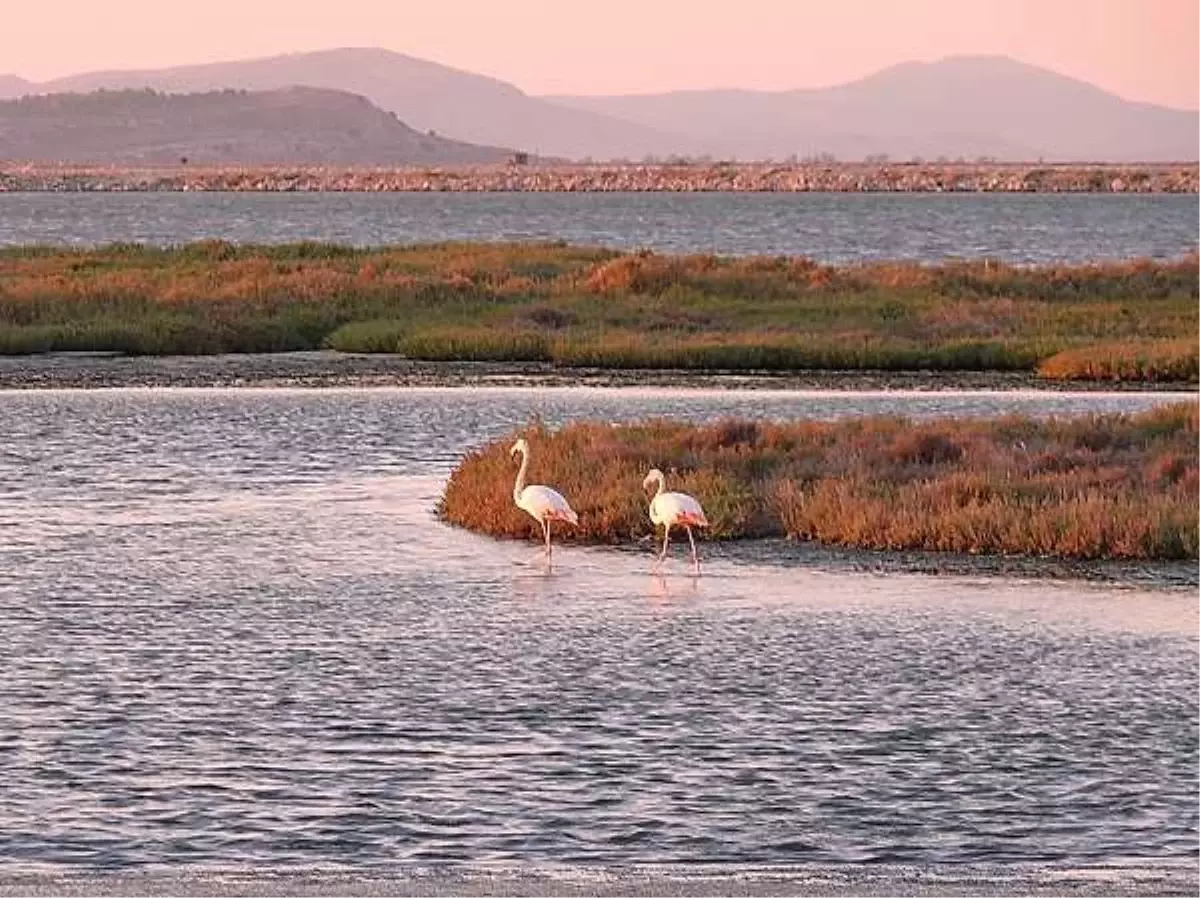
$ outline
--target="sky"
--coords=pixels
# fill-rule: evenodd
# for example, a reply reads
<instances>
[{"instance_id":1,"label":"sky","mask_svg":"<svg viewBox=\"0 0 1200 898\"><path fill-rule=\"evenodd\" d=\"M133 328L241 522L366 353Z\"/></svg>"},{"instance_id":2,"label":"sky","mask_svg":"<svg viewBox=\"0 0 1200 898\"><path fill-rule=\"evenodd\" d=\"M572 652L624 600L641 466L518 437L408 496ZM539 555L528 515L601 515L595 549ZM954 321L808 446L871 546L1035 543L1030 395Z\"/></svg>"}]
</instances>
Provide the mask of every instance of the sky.
<instances>
[{"instance_id":1,"label":"sky","mask_svg":"<svg viewBox=\"0 0 1200 898\"><path fill-rule=\"evenodd\" d=\"M703 0L184 0L0 0L0 72L38 81L94 69L153 68L349 46L377 46L509 81L529 93L637 93L689 88L789 89L845 83L898 62L971 54L1003 54L1093 83L1126 98L1191 109L1198 108L1200 4L1197 0Z\"/></svg>"}]
</instances>

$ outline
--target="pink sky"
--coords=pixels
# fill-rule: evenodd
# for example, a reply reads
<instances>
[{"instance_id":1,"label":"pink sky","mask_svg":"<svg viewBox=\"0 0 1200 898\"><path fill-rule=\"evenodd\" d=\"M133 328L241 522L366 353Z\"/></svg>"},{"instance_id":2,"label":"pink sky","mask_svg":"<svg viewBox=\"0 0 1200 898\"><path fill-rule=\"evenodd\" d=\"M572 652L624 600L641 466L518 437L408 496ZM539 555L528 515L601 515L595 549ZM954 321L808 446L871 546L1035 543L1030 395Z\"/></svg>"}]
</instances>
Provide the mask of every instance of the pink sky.
<instances>
[{"instance_id":1,"label":"pink sky","mask_svg":"<svg viewBox=\"0 0 1200 898\"><path fill-rule=\"evenodd\" d=\"M1003 54L1095 83L1126 98L1189 108L1198 106L1198 0L712 0L331 0L322 4L305 0L5 0L0 34L0 71L38 80L92 69L157 67L344 46L379 46L510 81L529 93L619 93L714 87L777 89L824 86L855 79L896 62L963 54Z\"/></svg>"}]
</instances>

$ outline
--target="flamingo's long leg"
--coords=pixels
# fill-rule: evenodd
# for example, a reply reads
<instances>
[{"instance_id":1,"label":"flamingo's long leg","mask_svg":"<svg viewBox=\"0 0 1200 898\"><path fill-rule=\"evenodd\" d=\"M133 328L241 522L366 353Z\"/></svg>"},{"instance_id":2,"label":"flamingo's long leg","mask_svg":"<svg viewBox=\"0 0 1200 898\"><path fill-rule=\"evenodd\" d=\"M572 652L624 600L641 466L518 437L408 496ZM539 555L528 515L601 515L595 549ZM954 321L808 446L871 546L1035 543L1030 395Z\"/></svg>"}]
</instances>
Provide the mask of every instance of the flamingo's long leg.
<instances>
[{"instance_id":1,"label":"flamingo's long leg","mask_svg":"<svg viewBox=\"0 0 1200 898\"><path fill-rule=\"evenodd\" d=\"M666 557L668 549L670 525L669 524L665 526L664 539L662 550L657 559L654 566L655 569L662 565Z\"/></svg>"},{"instance_id":2,"label":"flamingo's long leg","mask_svg":"<svg viewBox=\"0 0 1200 898\"><path fill-rule=\"evenodd\" d=\"M545 553L548 560L552 560L551 538L549 520L544 518L542 522L545 539Z\"/></svg>"},{"instance_id":3,"label":"flamingo's long leg","mask_svg":"<svg viewBox=\"0 0 1200 898\"><path fill-rule=\"evenodd\" d=\"M697 572L699 571L699 561L696 547L690 526L685 526L686 531L691 545L693 564Z\"/></svg>"}]
</instances>

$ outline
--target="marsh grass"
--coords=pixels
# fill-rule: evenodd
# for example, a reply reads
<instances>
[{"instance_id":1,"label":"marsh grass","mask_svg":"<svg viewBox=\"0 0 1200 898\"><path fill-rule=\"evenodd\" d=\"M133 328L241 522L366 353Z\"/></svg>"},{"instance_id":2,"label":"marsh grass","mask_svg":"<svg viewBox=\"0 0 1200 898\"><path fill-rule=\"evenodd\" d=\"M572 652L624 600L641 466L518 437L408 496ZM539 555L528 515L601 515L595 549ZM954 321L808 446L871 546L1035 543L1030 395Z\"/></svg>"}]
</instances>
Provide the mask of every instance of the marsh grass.
<instances>
[{"instance_id":1,"label":"marsh grass","mask_svg":"<svg viewBox=\"0 0 1200 898\"><path fill-rule=\"evenodd\" d=\"M1198 270L1196 254L1175 261L1025 268L985 261L922 265L902 262L830 267L802 258L768 257L665 256L545 244L458 244L365 248L313 243L266 247L207 241L167 249L120 243L96 249L11 248L0 250L0 352L13 354L61 350L110 350L140 354L189 354L329 348L357 352L395 352L422 359L547 361L566 366L705 369L1037 370L1049 378L1197 380Z\"/></svg>"},{"instance_id":2,"label":"marsh grass","mask_svg":"<svg viewBox=\"0 0 1200 898\"><path fill-rule=\"evenodd\" d=\"M1150 343L1106 343L1063 351L1041 361L1038 366L1038 374L1048 379L1071 380L1098 380L1143 382L1166 381L1196 381L1200 367L1200 343L1196 340L1179 340Z\"/></svg>"},{"instance_id":3,"label":"marsh grass","mask_svg":"<svg viewBox=\"0 0 1200 898\"><path fill-rule=\"evenodd\" d=\"M711 522L711 539L779 536L868 549L919 550L1077 558L1174 559L1198 557L1198 412L1196 403L1182 403L1135 415L1100 415L1042 420L1019 416L922 422L890 417L779 424L734 419L703 426L658 420L629 425L575 423L554 432L538 424L467 454L449 478L438 511L447 522L498 537L520 538L533 533L534 523L513 506L511 491L516 469L507 452L516 435L526 436L532 448L530 479L563 491L579 515L579 528L562 533L564 541L623 544L651 533L641 480L652 466L667 471L668 488L692 493L701 501Z\"/></svg>"},{"instance_id":4,"label":"marsh grass","mask_svg":"<svg viewBox=\"0 0 1200 898\"><path fill-rule=\"evenodd\" d=\"M401 351L402 345L410 330L410 326L407 322L396 319L373 319L366 321L351 321L341 325L325 339L325 343L329 348L340 351L366 353L397 353Z\"/></svg>"}]
</instances>

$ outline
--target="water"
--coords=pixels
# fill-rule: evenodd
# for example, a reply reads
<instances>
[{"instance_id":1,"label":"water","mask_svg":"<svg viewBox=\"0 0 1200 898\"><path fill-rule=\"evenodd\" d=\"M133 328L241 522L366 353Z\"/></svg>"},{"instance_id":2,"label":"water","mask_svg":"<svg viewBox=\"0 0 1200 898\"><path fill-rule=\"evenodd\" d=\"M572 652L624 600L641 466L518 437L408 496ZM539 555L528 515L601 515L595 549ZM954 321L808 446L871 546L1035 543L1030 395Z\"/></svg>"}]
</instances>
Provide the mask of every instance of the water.
<instances>
[{"instance_id":1,"label":"water","mask_svg":"<svg viewBox=\"0 0 1200 898\"><path fill-rule=\"evenodd\" d=\"M828 262L854 262L879 259L940 260L948 257L1001 259L1017 263L1081 262L1107 258L1174 257L1198 246L1197 199L1195 195L800 194L330 193L313 194L229 193L110 193L100 194L0 193L0 244L96 244L122 240L165 245L215 237L238 242L329 241L359 245L457 240L562 240L569 243L674 252L802 255Z\"/></svg>"},{"instance_id":2,"label":"water","mask_svg":"<svg viewBox=\"0 0 1200 898\"><path fill-rule=\"evenodd\" d=\"M539 414L551 425L579 417L621 420L657 414L701 420L732 412L763 417L830 416L902 410L925 416L1024 410L1037 414L1142 408L1177 397L1130 394L892 394L501 388L381 390L140 390L0 392L5 434L0 451L0 875L190 871L353 871L355 876L515 865L530 871L643 865L747 871L785 865L1196 864L1197 613L1194 589L1071 580L923 574L816 558L789 544L702 545L707 570L697 581L679 556L662 579L648 575L649 547L559 548L553 574L538 565L536 543L497 542L438 524L431 509L461 453Z\"/></svg>"}]
</instances>

